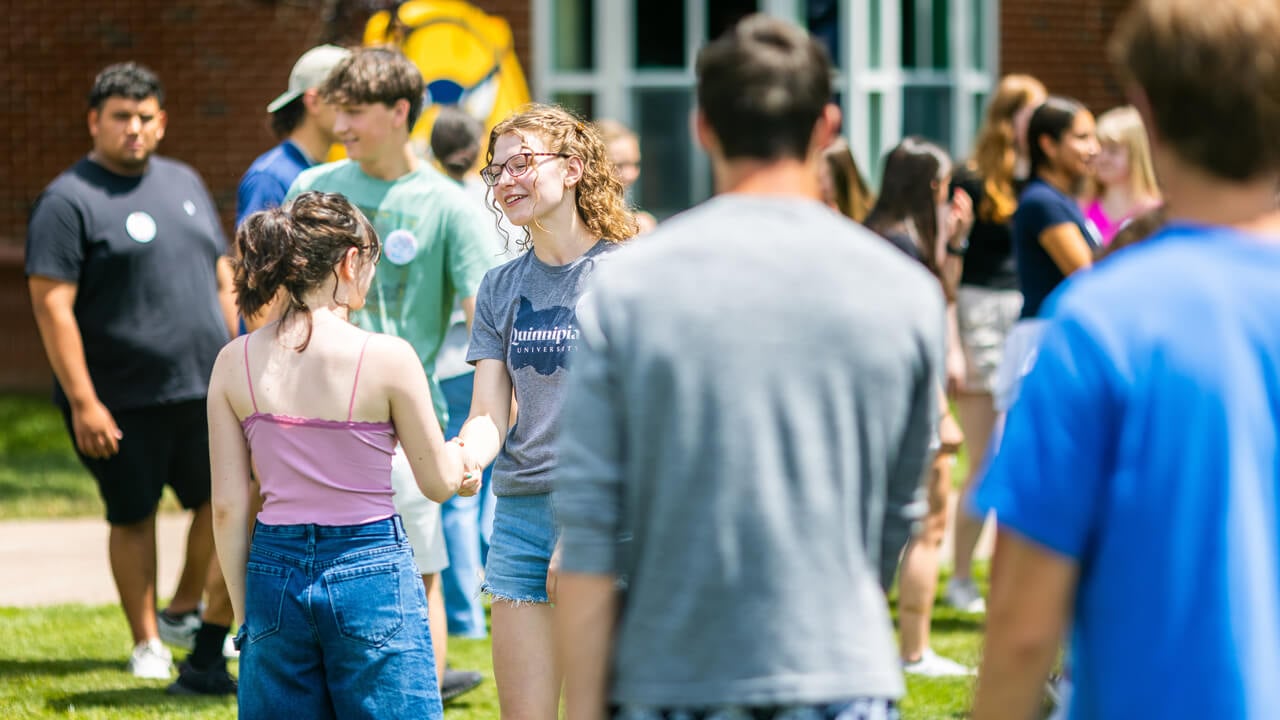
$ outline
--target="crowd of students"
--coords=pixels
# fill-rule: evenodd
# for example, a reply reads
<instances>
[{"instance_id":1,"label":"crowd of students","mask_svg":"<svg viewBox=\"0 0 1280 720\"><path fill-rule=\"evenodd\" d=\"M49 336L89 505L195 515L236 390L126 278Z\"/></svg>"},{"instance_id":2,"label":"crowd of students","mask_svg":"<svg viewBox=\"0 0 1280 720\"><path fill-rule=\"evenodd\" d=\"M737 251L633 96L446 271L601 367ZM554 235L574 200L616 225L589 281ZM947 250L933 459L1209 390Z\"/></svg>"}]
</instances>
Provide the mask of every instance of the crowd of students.
<instances>
[{"instance_id":1,"label":"crowd of students","mask_svg":"<svg viewBox=\"0 0 1280 720\"><path fill-rule=\"evenodd\" d=\"M1280 703L1280 597L1276 487L1280 462L1280 324L1274 316L1280 233L1280 8L1267 0L1235 0L1205 8L1191 0L1137 0L1117 29L1110 51L1130 104L1099 116L1023 74L1000 80L969 158L961 164L925 138L906 137L884 157L880 187L872 192L840 134L840 111L830 103L830 62L822 45L789 22L749 16L699 51L694 129L713 166L716 197L659 225L629 204L626 191L640 170L636 136L614 122L590 123L557 106L529 105L483 134L466 115L441 113L431 147L438 171L408 138L424 97L420 73L396 50L320 48L303 57L273 111L283 142L245 175L230 268L242 328L230 328L206 374L210 520L219 562L210 564L211 605L233 609L206 617L177 691L237 695L241 717L441 717L448 688L445 635L486 633L479 593L491 598L494 675L503 719L620 718L898 718L904 674L963 677L978 672L932 651L929 634L957 453L967 444L971 467L956 512L954 572L942 598L962 611L989 614L974 717L1033 718L1064 639L1072 637L1053 695L1069 717L1260 717ZM77 382L54 346L50 355L69 396L68 424L117 521L110 477L133 433L83 420ZM57 279L82 282L50 218L32 225L28 269L35 293ZM989 609L972 578L972 551L988 513L999 523ZM151 676L168 676L138 601L121 595ZM239 688L207 649L234 624L240 656ZM158 231L133 214L124 222L134 254L148 250ZM134 104L158 100L150 82L108 91ZM897 580L900 635L895 643L885 598ZM147 156L106 170L145 179ZM330 141L342 143L348 159L316 165ZM451 352L475 370L442 371ZM1166 682L1190 666L1196 683Z\"/></svg>"}]
</instances>

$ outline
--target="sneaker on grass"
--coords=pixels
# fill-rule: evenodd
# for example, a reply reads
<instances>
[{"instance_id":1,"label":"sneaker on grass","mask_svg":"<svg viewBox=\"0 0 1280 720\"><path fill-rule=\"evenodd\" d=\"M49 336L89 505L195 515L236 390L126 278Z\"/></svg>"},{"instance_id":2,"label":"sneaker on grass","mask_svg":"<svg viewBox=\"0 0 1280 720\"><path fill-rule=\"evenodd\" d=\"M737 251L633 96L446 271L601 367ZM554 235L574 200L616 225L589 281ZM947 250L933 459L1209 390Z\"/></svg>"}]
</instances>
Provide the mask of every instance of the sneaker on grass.
<instances>
[{"instance_id":1,"label":"sneaker on grass","mask_svg":"<svg viewBox=\"0 0 1280 720\"><path fill-rule=\"evenodd\" d=\"M943 602L947 605L963 612L981 614L986 612L985 602L975 583L971 579L962 581L950 580L943 593Z\"/></svg>"},{"instance_id":2,"label":"sneaker on grass","mask_svg":"<svg viewBox=\"0 0 1280 720\"><path fill-rule=\"evenodd\" d=\"M442 702L447 703L474 689L482 683L484 677L480 672L446 669L440 689Z\"/></svg>"},{"instance_id":3,"label":"sneaker on grass","mask_svg":"<svg viewBox=\"0 0 1280 720\"><path fill-rule=\"evenodd\" d=\"M128 664L129 671L136 677L146 679L170 679L172 672L172 657L169 651L158 638L139 643L133 648Z\"/></svg>"},{"instance_id":4,"label":"sneaker on grass","mask_svg":"<svg viewBox=\"0 0 1280 720\"><path fill-rule=\"evenodd\" d=\"M160 637L165 643L181 649L190 650L194 648L196 635L201 625L200 613L197 609L177 615L172 615L166 610L157 612L157 623Z\"/></svg>"},{"instance_id":5,"label":"sneaker on grass","mask_svg":"<svg viewBox=\"0 0 1280 720\"><path fill-rule=\"evenodd\" d=\"M975 670L952 660L936 654L931 648L926 648L919 659L913 662L903 662L903 671L907 674L925 677L958 677L971 676L975 674Z\"/></svg>"},{"instance_id":6,"label":"sneaker on grass","mask_svg":"<svg viewBox=\"0 0 1280 720\"><path fill-rule=\"evenodd\" d=\"M232 677L222 662L205 670L198 670L188 662L184 662L180 665L178 679L167 688L167 693L173 695L209 695L216 696L237 694L238 686L236 679Z\"/></svg>"}]
</instances>

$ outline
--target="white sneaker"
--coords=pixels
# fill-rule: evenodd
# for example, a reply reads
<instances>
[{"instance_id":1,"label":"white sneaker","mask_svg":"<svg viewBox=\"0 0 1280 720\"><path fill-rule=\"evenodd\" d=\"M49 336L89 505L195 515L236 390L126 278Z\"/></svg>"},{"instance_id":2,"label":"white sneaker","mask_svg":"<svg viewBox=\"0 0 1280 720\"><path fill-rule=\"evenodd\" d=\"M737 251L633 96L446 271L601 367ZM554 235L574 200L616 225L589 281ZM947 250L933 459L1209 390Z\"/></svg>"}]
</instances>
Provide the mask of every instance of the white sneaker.
<instances>
[{"instance_id":1,"label":"white sneaker","mask_svg":"<svg viewBox=\"0 0 1280 720\"><path fill-rule=\"evenodd\" d=\"M139 643L133 649L128 664L129 671L136 677L147 679L170 679L173 667L172 657L169 651L158 638Z\"/></svg>"},{"instance_id":2,"label":"white sneaker","mask_svg":"<svg viewBox=\"0 0 1280 720\"><path fill-rule=\"evenodd\" d=\"M194 650L195 638L202 624L199 610L194 610L172 618L164 611L157 612L157 623L160 639L167 644L186 650Z\"/></svg>"},{"instance_id":3,"label":"white sneaker","mask_svg":"<svg viewBox=\"0 0 1280 720\"><path fill-rule=\"evenodd\" d=\"M926 677L956 677L971 676L975 674L975 670L950 659L938 655L930 648L926 648L923 652L920 659L913 662L903 662L903 671L908 674Z\"/></svg>"},{"instance_id":4,"label":"white sneaker","mask_svg":"<svg viewBox=\"0 0 1280 720\"><path fill-rule=\"evenodd\" d=\"M229 659L234 659L240 657L240 651L236 649L233 635L229 634L224 638L223 649L223 657Z\"/></svg>"},{"instance_id":5,"label":"white sneaker","mask_svg":"<svg viewBox=\"0 0 1280 720\"><path fill-rule=\"evenodd\" d=\"M946 605L967 613L982 614L986 612L985 602L975 583L971 580L960 581L950 580L944 591L943 600Z\"/></svg>"}]
</instances>

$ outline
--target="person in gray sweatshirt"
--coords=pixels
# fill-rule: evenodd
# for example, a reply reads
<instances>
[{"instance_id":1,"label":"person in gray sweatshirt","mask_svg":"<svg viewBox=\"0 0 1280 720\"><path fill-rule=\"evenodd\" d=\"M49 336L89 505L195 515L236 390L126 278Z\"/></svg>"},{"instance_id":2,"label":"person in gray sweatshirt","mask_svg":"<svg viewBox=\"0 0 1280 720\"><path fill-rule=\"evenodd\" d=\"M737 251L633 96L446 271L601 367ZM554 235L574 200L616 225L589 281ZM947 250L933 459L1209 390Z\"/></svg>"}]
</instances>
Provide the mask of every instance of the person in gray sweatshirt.
<instances>
[{"instance_id":1,"label":"person in gray sweatshirt","mask_svg":"<svg viewBox=\"0 0 1280 720\"><path fill-rule=\"evenodd\" d=\"M821 151L838 132L840 111L830 103L830 62L823 47L785 20L750 15L698 54L696 133L712 160L718 197L662 224L645 243L622 250L596 272L578 309L581 344L569 375L553 498L561 534L556 590L556 640L569 720L676 718L894 718L904 686L884 594L920 509L920 487L935 435L945 325L943 299L936 280L892 246L822 205L817 177Z\"/></svg>"}]
</instances>

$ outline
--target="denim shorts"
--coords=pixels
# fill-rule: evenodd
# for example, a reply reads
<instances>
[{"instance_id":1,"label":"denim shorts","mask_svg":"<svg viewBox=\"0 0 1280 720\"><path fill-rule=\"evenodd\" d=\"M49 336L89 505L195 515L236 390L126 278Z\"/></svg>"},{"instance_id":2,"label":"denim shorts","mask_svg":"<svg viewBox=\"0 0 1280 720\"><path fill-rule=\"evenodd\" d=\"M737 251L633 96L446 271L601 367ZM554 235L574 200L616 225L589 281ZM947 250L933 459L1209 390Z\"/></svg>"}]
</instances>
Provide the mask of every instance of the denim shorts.
<instances>
[{"instance_id":1,"label":"denim shorts","mask_svg":"<svg viewBox=\"0 0 1280 720\"><path fill-rule=\"evenodd\" d=\"M549 603L546 582L550 559L555 547L557 535L550 493L518 496L498 496L496 503L492 538L485 568L485 581L480 590L494 598L518 602Z\"/></svg>"},{"instance_id":2,"label":"denim shorts","mask_svg":"<svg viewBox=\"0 0 1280 720\"><path fill-rule=\"evenodd\" d=\"M811 705L743 706L719 706L707 708L694 708L674 709L627 705L613 708L611 714L613 720L899 720L900 716L895 701L882 698L860 698L851 700Z\"/></svg>"},{"instance_id":3,"label":"denim shorts","mask_svg":"<svg viewBox=\"0 0 1280 720\"><path fill-rule=\"evenodd\" d=\"M245 618L237 639L240 644L239 716L242 720L296 718L408 718L438 720L443 716L428 625L425 593L399 516L354 526L256 525L248 557L245 586Z\"/></svg>"}]
</instances>

